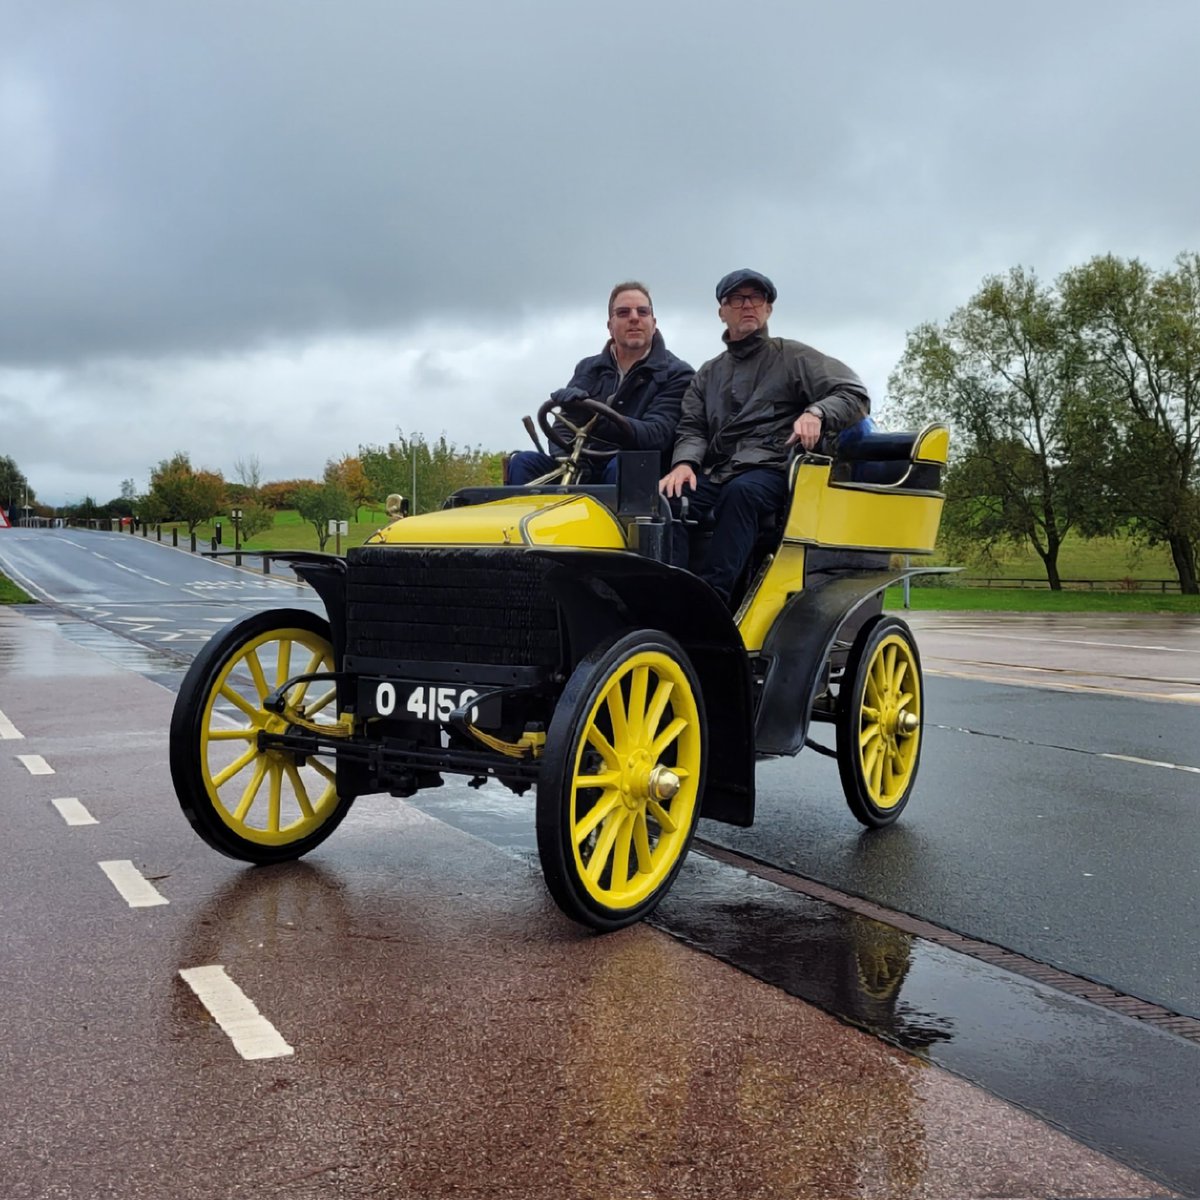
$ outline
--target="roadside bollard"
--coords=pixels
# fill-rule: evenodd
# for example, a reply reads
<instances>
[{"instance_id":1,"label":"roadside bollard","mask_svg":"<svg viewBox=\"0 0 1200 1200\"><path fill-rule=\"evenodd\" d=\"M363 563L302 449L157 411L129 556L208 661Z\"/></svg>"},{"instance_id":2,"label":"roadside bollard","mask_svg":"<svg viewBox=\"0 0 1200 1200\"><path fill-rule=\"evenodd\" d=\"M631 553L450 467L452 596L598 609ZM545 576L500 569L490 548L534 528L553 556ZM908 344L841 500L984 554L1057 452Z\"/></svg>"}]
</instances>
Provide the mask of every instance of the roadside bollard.
<instances>
[{"instance_id":1,"label":"roadside bollard","mask_svg":"<svg viewBox=\"0 0 1200 1200\"><path fill-rule=\"evenodd\" d=\"M172 543L173 547L178 548L178 528L173 526L172 531Z\"/></svg>"},{"instance_id":2,"label":"roadside bollard","mask_svg":"<svg viewBox=\"0 0 1200 1200\"><path fill-rule=\"evenodd\" d=\"M190 535L190 546L191 552L195 553L197 549L197 534L193 531Z\"/></svg>"}]
</instances>

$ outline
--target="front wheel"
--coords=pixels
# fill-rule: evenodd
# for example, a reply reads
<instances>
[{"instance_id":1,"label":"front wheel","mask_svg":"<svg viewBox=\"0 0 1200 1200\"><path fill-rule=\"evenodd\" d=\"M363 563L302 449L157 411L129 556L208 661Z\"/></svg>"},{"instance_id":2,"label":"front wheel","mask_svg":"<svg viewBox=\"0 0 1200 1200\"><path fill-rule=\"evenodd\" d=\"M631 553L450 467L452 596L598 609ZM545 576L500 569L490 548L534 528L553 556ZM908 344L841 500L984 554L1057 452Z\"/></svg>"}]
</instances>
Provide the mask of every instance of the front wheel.
<instances>
[{"instance_id":1,"label":"front wheel","mask_svg":"<svg viewBox=\"0 0 1200 1200\"><path fill-rule=\"evenodd\" d=\"M911 796L919 764L923 722L923 686L920 659L911 631L904 621L892 616L879 616L861 627L848 658L839 696L837 718L837 761L847 804L856 818L867 827L882 827L895 822Z\"/></svg>"},{"instance_id":2,"label":"front wheel","mask_svg":"<svg viewBox=\"0 0 1200 1200\"><path fill-rule=\"evenodd\" d=\"M307 759L285 750L260 747L259 734L287 732L288 720L263 708L265 696L292 677L335 669L329 627L324 619L306 610L278 610L259 613L232 623L216 633L192 663L176 701L170 727L170 764L173 783L184 813L194 830L211 846L228 856L255 863L274 863L298 858L324 840L345 816L352 799L338 797L335 768L315 756ZM336 688L332 682L300 683L286 693L286 706L315 724L338 727Z\"/></svg>"},{"instance_id":3,"label":"front wheel","mask_svg":"<svg viewBox=\"0 0 1200 1200\"><path fill-rule=\"evenodd\" d=\"M644 918L660 902L683 865L700 813L705 767L705 716L698 678L685 652L673 639L657 631L641 630L614 637L595 649L576 667L559 701L550 726L537 791L537 831L539 852L548 888L561 909L571 918L601 931L615 930Z\"/></svg>"}]
</instances>

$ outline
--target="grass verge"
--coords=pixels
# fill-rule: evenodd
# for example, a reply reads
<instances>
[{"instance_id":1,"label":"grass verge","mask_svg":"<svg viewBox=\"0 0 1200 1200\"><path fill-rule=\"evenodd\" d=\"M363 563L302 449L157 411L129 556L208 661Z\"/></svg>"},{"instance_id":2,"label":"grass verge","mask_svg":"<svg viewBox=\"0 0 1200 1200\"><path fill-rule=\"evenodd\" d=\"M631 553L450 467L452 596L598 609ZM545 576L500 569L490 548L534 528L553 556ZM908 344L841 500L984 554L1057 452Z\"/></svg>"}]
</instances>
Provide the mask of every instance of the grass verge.
<instances>
[{"instance_id":1,"label":"grass verge","mask_svg":"<svg viewBox=\"0 0 1200 1200\"><path fill-rule=\"evenodd\" d=\"M1184 613L1200 615L1200 597L1175 594L1102 592L1094 591L1060 591L1007 588L913 586L910 590L910 611L1071 612L1158 613ZM904 605L903 588L894 586L885 593L885 607L892 612L902 610Z\"/></svg>"},{"instance_id":2,"label":"grass verge","mask_svg":"<svg viewBox=\"0 0 1200 1200\"><path fill-rule=\"evenodd\" d=\"M17 604L34 603L34 599L2 573L0 573L0 604Z\"/></svg>"}]
</instances>

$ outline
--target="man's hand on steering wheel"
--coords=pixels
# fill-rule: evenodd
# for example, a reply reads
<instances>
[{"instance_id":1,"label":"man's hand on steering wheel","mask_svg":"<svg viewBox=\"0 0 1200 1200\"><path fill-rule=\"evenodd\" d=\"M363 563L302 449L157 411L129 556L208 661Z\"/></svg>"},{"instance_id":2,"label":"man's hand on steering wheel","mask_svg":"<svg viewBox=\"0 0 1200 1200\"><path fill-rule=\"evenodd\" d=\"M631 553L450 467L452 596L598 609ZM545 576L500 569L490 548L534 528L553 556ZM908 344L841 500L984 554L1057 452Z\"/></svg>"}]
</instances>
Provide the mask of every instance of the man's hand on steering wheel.
<instances>
[{"instance_id":1,"label":"man's hand on steering wheel","mask_svg":"<svg viewBox=\"0 0 1200 1200\"><path fill-rule=\"evenodd\" d=\"M583 457L601 459L615 455L619 446L633 446L636 441L636 433L630 421L623 415L602 402L587 396L581 389L569 387L553 393L537 412L537 424L554 450L570 454L574 448L565 441L564 427L572 433L573 439L584 438L592 427L593 422L604 427L603 439L613 443L612 448L602 449L584 445L578 451ZM556 412L563 420L558 424L551 423L550 415ZM578 415L573 418L570 409L577 409Z\"/></svg>"},{"instance_id":2,"label":"man's hand on steering wheel","mask_svg":"<svg viewBox=\"0 0 1200 1200\"><path fill-rule=\"evenodd\" d=\"M557 390L550 395L550 399L558 409L561 416L574 425L580 425L595 415L580 402L590 399L587 392L583 388L569 386Z\"/></svg>"}]
</instances>

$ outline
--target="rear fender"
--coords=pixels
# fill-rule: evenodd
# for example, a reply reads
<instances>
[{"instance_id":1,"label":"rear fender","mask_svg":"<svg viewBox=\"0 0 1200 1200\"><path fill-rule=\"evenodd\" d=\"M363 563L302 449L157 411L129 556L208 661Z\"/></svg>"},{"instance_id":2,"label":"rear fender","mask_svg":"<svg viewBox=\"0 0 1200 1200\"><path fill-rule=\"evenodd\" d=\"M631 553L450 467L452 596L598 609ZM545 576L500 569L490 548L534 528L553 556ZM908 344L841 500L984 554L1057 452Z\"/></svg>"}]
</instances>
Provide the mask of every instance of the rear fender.
<instances>
[{"instance_id":1,"label":"rear fender","mask_svg":"<svg viewBox=\"0 0 1200 1200\"><path fill-rule=\"evenodd\" d=\"M848 571L795 594L785 605L766 638L760 657L767 660L761 697L755 720L755 744L758 755L795 755L804 745L817 692L824 682L824 669L839 633L847 624L854 625L861 617L865 606L880 599L885 588L906 578L922 574L941 573L945 569L912 567L899 569Z\"/></svg>"}]
</instances>

